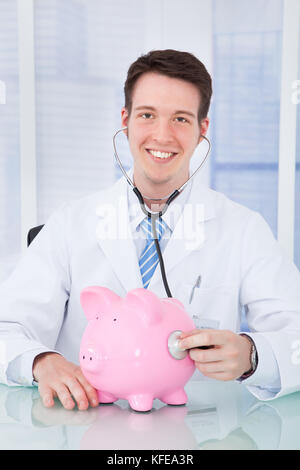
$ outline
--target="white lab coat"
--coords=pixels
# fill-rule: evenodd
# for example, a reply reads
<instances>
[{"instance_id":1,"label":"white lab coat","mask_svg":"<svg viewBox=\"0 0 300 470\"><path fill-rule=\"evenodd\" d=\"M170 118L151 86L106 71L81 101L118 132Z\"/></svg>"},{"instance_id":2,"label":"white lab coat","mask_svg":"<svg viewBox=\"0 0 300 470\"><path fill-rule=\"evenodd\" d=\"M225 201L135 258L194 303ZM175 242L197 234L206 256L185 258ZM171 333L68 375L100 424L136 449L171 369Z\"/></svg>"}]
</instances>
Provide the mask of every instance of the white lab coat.
<instances>
[{"instance_id":1,"label":"white lab coat","mask_svg":"<svg viewBox=\"0 0 300 470\"><path fill-rule=\"evenodd\" d=\"M168 281L173 297L182 301L190 315L198 315L198 326L240 331L241 305L245 306L249 326L258 351L259 361L256 372L244 382L252 393L260 399L268 400L300 389L300 275L295 266L287 260L265 221L259 214L231 201L223 195L205 187L195 180L187 203L163 254ZM59 351L70 361L78 363L79 344L87 321L80 304L80 291L87 286L97 285L108 287L123 298L129 290L142 286L136 251L128 221L127 186L126 178L122 178L110 189L65 204L54 213L22 257L16 269L5 283L0 286L0 381L11 385L32 383L30 356L49 350ZM148 288L161 297L166 297L159 268L157 268ZM13 381L9 379L9 370L17 358L19 376ZM279 390L272 389L272 378L278 369L280 374ZM199 275L202 281L199 288L194 288L193 303L189 304L191 292ZM270 368L267 361L272 356L277 369ZM120 230L117 238L115 229Z\"/></svg>"}]
</instances>

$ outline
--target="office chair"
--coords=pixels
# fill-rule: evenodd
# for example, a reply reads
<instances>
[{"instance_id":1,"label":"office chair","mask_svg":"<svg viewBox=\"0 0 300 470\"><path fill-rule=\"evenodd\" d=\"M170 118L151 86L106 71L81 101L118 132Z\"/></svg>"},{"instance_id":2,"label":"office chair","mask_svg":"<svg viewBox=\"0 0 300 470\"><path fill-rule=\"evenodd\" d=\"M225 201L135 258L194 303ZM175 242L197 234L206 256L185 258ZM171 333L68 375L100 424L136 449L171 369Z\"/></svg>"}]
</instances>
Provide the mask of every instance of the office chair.
<instances>
[{"instance_id":1,"label":"office chair","mask_svg":"<svg viewBox=\"0 0 300 470\"><path fill-rule=\"evenodd\" d=\"M45 225L39 225L29 230L27 237L27 248L33 240L40 231L44 226Z\"/></svg>"}]
</instances>

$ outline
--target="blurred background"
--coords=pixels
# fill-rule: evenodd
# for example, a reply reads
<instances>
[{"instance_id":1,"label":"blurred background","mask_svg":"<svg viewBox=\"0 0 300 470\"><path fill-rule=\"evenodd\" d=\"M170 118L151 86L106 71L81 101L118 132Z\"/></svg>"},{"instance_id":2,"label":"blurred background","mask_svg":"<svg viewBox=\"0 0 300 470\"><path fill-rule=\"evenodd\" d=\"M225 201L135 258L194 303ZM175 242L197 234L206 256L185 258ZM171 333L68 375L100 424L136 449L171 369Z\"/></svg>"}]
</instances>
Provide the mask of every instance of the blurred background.
<instances>
[{"instance_id":1,"label":"blurred background","mask_svg":"<svg viewBox=\"0 0 300 470\"><path fill-rule=\"evenodd\" d=\"M21 0L0 0L0 283L10 274L26 246L26 234L31 227L44 223L53 211L66 201L78 198L111 185L121 175L113 159L112 135L120 126L120 111L124 103L123 87L129 65L140 55L152 49L172 48L192 52L205 64L213 79L214 94L209 116L211 120L209 136L212 142L212 154L202 174L203 183L226 194L230 198L261 213L296 265L300 268L300 76L299 0L173 0ZM125 139L120 136L118 148L127 168L132 165ZM201 157L195 155L193 165ZM285 75L285 70L295 70L289 74Z\"/></svg>"}]
</instances>

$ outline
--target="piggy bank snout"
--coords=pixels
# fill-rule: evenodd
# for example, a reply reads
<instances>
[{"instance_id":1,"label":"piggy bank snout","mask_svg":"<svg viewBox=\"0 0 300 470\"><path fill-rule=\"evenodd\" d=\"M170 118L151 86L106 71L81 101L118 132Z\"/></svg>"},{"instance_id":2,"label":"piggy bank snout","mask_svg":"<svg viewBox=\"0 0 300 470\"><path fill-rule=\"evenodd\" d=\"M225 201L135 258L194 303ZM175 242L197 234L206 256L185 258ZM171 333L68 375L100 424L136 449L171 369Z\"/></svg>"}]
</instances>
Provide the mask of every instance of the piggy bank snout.
<instances>
[{"instance_id":1,"label":"piggy bank snout","mask_svg":"<svg viewBox=\"0 0 300 470\"><path fill-rule=\"evenodd\" d=\"M100 351L99 351L94 348L90 346L89 347L85 347L87 348L82 347L80 353L80 364L82 368L91 371L99 371L101 367L101 356Z\"/></svg>"}]
</instances>

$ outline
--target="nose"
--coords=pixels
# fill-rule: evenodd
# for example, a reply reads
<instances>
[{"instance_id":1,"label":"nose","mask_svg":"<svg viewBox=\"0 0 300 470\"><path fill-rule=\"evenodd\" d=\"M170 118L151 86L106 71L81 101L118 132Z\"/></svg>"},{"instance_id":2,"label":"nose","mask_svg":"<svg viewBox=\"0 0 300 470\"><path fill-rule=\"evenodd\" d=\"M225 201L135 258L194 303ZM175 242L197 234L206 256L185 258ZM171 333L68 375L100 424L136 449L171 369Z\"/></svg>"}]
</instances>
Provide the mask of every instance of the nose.
<instances>
[{"instance_id":1,"label":"nose","mask_svg":"<svg viewBox=\"0 0 300 470\"><path fill-rule=\"evenodd\" d=\"M155 127L153 131L153 140L158 143L165 146L173 142L174 142L174 131L172 127L172 125L168 119L164 119L162 118L157 120Z\"/></svg>"},{"instance_id":2,"label":"nose","mask_svg":"<svg viewBox=\"0 0 300 470\"><path fill-rule=\"evenodd\" d=\"M84 348L81 349L80 354L80 364L83 369L87 370L92 372L99 371L101 367L101 356L100 352L91 346Z\"/></svg>"}]
</instances>

